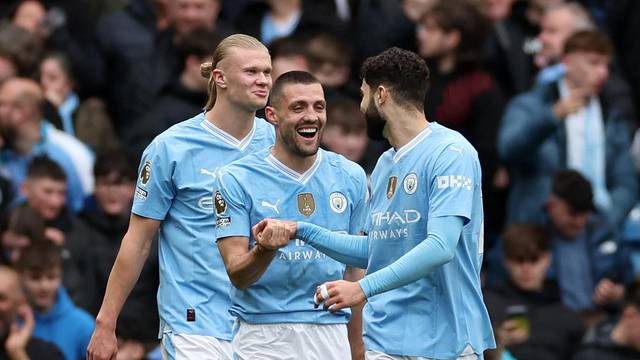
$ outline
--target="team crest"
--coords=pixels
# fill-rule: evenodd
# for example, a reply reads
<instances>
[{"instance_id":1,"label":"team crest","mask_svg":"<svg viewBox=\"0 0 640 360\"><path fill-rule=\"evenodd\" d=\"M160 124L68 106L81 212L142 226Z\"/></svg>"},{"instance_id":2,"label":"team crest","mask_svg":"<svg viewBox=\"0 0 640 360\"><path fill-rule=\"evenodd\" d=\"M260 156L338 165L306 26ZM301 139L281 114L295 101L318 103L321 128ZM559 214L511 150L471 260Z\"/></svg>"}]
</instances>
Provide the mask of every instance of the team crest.
<instances>
[{"instance_id":1,"label":"team crest","mask_svg":"<svg viewBox=\"0 0 640 360\"><path fill-rule=\"evenodd\" d=\"M143 166L139 177L140 181L143 186L147 184L150 178L151 174L151 163L150 161L146 161Z\"/></svg>"},{"instance_id":2,"label":"team crest","mask_svg":"<svg viewBox=\"0 0 640 360\"><path fill-rule=\"evenodd\" d=\"M386 191L386 195L388 199L391 199L395 193L397 185L397 178L396 176L392 176L390 177L389 178L388 183Z\"/></svg>"},{"instance_id":3,"label":"team crest","mask_svg":"<svg viewBox=\"0 0 640 360\"><path fill-rule=\"evenodd\" d=\"M314 198L312 193L300 193L297 197L298 209L300 213L306 217L308 217L315 212L316 207Z\"/></svg>"},{"instance_id":4,"label":"team crest","mask_svg":"<svg viewBox=\"0 0 640 360\"><path fill-rule=\"evenodd\" d=\"M407 175L404 179L403 183L404 191L408 194L412 194L416 192L417 188L418 179L416 173L412 173Z\"/></svg>"},{"instance_id":5,"label":"team crest","mask_svg":"<svg viewBox=\"0 0 640 360\"><path fill-rule=\"evenodd\" d=\"M343 213L345 210L347 206L347 200L345 196L341 193L339 192L334 192L330 194L330 206L333 211L337 213Z\"/></svg>"},{"instance_id":6,"label":"team crest","mask_svg":"<svg viewBox=\"0 0 640 360\"><path fill-rule=\"evenodd\" d=\"M214 198L215 207L216 211L216 214L220 215L225 213L227 206L226 202L223 197L221 193L217 190L216 190Z\"/></svg>"}]
</instances>

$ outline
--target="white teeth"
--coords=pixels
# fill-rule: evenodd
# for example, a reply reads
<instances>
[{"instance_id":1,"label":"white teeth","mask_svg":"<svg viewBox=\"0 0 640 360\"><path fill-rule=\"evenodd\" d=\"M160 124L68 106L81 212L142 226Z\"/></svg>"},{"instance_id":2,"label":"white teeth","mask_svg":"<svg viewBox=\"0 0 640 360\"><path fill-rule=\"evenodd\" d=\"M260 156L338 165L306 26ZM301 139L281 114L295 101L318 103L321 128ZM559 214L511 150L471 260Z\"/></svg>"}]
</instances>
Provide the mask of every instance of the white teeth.
<instances>
[{"instance_id":1,"label":"white teeth","mask_svg":"<svg viewBox=\"0 0 640 360\"><path fill-rule=\"evenodd\" d=\"M299 129L298 132L301 133L315 134L317 131L317 129L313 128L302 128L304 129Z\"/></svg>"}]
</instances>

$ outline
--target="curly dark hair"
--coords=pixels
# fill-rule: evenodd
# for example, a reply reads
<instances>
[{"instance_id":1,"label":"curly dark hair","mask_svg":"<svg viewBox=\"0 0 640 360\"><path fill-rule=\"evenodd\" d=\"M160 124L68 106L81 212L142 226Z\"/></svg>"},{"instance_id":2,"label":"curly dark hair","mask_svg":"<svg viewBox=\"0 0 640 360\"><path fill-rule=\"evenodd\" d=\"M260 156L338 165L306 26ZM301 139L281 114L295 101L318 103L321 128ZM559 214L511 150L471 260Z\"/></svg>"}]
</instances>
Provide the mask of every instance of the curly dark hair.
<instances>
[{"instance_id":1,"label":"curly dark hair","mask_svg":"<svg viewBox=\"0 0 640 360\"><path fill-rule=\"evenodd\" d=\"M373 89L381 85L389 87L394 100L400 104L423 110L426 93L429 83L430 72L424 60L419 56L413 52L402 49L396 47L392 47L375 56L367 58L362 65L360 75L363 80Z\"/></svg>"}]
</instances>

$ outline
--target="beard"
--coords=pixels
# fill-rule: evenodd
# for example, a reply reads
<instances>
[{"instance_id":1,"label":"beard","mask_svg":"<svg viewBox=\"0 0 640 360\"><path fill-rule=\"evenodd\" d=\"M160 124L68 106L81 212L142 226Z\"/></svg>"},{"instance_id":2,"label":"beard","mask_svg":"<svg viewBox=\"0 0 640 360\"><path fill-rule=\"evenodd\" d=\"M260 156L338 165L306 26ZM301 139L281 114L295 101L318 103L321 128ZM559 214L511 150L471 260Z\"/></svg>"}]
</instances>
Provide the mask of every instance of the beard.
<instances>
[{"instance_id":1,"label":"beard","mask_svg":"<svg viewBox=\"0 0 640 360\"><path fill-rule=\"evenodd\" d=\"M386 121L375 106L372 98L369 103L364 115L367 123L367 133L370 139L381 141L386 139L383 134Z\"/></svg>"},{"instance_id":2,"label":"beard","mask_svg":"<svg viewBox=\"0 0 640 360\"><path fill-rule=\"evenodd\" d=\"M290 152L298 156L303 157L307 157L312 156L316 154L318 150L322 133L321 128L318 131L318 132L315 146L308 147L304 147L298 144L296 140L298 135L295 129L282 129L280 132L280 137L283 143Z\"/></svg>"}]
</instances>

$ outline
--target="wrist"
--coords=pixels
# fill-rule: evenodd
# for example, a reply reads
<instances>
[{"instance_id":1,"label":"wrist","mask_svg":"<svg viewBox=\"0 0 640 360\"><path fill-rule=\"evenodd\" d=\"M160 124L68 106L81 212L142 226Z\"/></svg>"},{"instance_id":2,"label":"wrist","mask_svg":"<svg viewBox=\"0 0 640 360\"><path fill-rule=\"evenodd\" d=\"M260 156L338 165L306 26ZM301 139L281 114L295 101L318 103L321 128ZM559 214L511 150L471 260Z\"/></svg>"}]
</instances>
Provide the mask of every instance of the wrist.
<instances>
[{"instance_id":1,"label":"wrist","mask_svg":"<svg viewBox=\"0 0 640 360\"><path fill-rule=\"evenodd\" d=\"M96 323L95 327L110 331L115 331L117 320L112 318L113 317L104 316L100 312L96 318Z\"/></svg>"},{"instance_id":2,"label":"wrist","mask_svg":"<svg viewBox=\"0 0 640 360\"><path fill-rule=\"evenodd\" d=\"M254 247L256 254L261 255L269 255L274 253L278 250L276 249L271 249L264 246L258 243L257 242L255 247Z\"/></svg>"}]
</instances>

